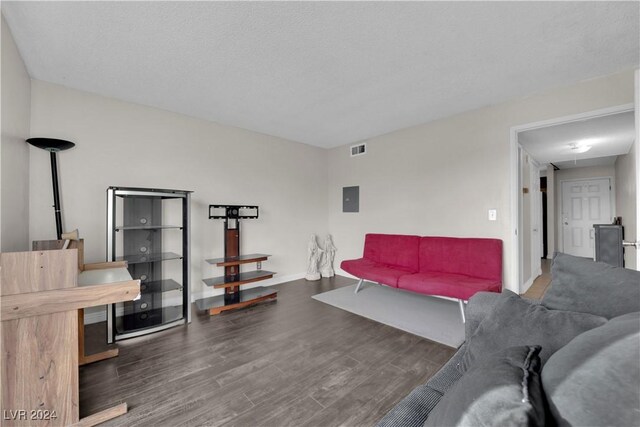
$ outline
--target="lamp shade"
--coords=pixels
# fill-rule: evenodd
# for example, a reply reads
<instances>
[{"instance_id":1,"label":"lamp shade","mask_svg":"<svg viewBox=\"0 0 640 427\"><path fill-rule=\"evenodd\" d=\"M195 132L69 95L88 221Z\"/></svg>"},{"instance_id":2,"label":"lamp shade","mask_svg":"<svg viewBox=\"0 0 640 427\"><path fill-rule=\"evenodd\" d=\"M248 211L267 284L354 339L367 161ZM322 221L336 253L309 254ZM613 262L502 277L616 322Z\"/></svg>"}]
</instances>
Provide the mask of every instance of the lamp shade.
<instances>
[{"instance_id":1,"label":"lamp shade","mask_svg":"<svg viewBox=\"0 0 640 427\"><path fill-rule=\"evenodd\" d=\"M52 152L56 152L66 150L71 148L75 146L75 143L65 140L50 138L30 138L25 141L36 147Z\"/></svg>"}]
</instances>

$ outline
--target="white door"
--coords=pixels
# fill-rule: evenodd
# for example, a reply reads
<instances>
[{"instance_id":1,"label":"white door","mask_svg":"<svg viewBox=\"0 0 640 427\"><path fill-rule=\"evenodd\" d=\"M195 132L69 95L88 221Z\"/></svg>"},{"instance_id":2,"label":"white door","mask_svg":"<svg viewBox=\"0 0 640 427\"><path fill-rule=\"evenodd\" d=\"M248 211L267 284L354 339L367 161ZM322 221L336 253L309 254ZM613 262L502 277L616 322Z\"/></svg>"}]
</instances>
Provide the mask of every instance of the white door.
<instances>
[{"instance_id":1,"label":"white door","mask_svg":"<svg viewBox=\"0 0 640 427\"><path fill-rule=\"evenodd\" d=\"M594 258L595 234L592 224L608 224L612 223L611 206L611 198L610 179L605 178L591 180L567 181L562 181L562 209L563 251L568 254L584 257Z\"/></svg>"}]
</instances>

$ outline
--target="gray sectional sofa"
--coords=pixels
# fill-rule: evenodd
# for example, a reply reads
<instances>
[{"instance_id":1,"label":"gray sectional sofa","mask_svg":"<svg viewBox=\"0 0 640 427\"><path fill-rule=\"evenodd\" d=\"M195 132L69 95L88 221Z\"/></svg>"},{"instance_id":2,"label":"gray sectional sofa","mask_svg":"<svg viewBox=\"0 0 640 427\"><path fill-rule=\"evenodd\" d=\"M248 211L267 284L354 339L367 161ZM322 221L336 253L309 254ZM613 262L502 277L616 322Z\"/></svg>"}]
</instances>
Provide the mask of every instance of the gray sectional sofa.
<instances>
[{"instance_id":1,"label":"gray sectional sofa","mask_svg":"<svg viewBox=\"0 0 640 427\"><path fill-rule=\"evenodd\" d=\"M379 427L402 426L489 426L498 425L521 426L551 425L584 426L640 426L640 272L616 267L564 254L556 254L552 267L552 283L541 301L528 300L506 290L500 294L481 292L471 298L467 307L465 328L466 340L450 360L425 384L416 388L402 400L378 423Z\"/></svg>"}]
</instances>

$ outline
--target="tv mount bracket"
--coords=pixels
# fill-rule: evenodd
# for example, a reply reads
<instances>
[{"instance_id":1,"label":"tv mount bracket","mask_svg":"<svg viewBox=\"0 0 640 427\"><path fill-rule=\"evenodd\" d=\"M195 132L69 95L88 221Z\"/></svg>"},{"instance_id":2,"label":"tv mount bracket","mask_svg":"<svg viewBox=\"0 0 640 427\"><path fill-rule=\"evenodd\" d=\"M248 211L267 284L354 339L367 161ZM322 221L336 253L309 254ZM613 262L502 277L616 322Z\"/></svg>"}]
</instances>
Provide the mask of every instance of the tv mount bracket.
<instances>
[{"instance_id":1,"label":"tv mount bracket","mask_svg":"<svg viewBox=\"0 0 640 427\"><path fill-rule=\"evenodd\" d=\"M257 219L259 215L259 206L239 205L209 205L209 219Z\"/></svg>"}]
</instances>

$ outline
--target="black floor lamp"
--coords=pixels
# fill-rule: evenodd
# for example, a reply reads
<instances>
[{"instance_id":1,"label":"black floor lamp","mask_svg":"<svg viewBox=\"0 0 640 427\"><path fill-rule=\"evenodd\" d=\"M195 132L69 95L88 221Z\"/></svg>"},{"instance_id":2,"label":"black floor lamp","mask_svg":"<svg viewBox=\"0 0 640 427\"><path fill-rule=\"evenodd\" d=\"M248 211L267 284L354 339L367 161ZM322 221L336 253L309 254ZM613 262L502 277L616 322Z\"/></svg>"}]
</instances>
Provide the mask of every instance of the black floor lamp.
<instances>
[{"instance_id":1,"label":"black floor lamp","mask_svg":"<svg viewBox=\"0 0 640 427\"><path fill-rule=\"evenodd\" d=\"M69 149L76 145L72 142L58 139L48 138L30 138L25 141L34 146L50 152L52 178L53 184L53 193L57 238L59 241L62 237L62 220L60 204L59 189L57 170L57 152Z\"/></svg>"}]
</instances>

